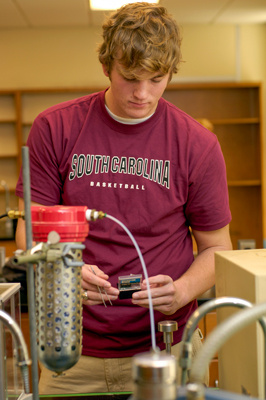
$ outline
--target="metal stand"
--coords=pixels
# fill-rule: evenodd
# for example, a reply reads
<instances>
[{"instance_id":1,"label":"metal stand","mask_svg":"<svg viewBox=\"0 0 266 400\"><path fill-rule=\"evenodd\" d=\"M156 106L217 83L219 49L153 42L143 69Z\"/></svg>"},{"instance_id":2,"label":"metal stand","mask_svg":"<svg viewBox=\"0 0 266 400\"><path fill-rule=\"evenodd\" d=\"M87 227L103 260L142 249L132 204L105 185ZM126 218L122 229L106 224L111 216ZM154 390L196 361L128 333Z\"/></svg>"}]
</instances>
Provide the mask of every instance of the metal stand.
<instances>
[{"instance_id":1,"label":"metal stand","mask_svg":"<svg viewBox=\"0 0 266 400\"><path fill-rule=\"evenodd\" d=\"M29 316L30 336L30 345L32 364L31 372L32 384L33 400L39 400L38 381L38 368L37 349L36 328L35 305L35 300L34 269L33 264L27 263L27 299ZM24 146L22 148L22 157L23 179L23 188L25 207L26 235L26 246L27 250L31 249L32 245L32 238L31 215L30 175L29 162L29 152L28 147Z\"/></svg>"}]
</instances>

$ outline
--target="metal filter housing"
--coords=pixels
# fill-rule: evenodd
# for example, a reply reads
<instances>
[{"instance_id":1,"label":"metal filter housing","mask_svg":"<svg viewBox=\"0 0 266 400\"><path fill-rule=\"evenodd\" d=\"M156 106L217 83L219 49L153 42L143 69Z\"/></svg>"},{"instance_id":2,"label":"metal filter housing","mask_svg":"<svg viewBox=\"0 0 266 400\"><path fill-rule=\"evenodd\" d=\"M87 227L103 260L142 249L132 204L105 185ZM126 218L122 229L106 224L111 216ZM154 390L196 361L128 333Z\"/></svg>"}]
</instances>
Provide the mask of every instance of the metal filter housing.
<instances>
[{"instance_id":1,"label":"metal filter housing","mask_svg":"<svg viewBox=\"0 0 266 400\"><path fill-rule=\"evenodd\" d=\"M39 243L44 243L43 248L47 248L47 257L39 260L36 269L35 289L36 295L36 307L37 341L39 361L48 369L60 373L72 367L78 360L81 354L82 338L82 308L81 285L81 268L83 264L82 255L83 244L89 232L89 227L86 217L87 206L65 206L60 205L56 206L31 206L33 240ZM51 233L56 233L59 239L51 240ZM37 249L35 254L39 254Z\"/></svg>"},{"instance_id":2,"label":"metal filter housing","mask_svg":"<svg viewBox=\"0 0 266 400\"><path fill-rule=\"evenodd\" d=\"M53 262L40 261L36 269L36 310L37 338L38 356L40 361L47 368L58 373L68 369L74 365L78 360L81 354L82 334L82 309L81 286L81 266L66 266L61 258ZM71 250L73 258L82 260L82 250ZM67 243L59 243L55 247L65 246Z\"/></svg>"}]
</instances>

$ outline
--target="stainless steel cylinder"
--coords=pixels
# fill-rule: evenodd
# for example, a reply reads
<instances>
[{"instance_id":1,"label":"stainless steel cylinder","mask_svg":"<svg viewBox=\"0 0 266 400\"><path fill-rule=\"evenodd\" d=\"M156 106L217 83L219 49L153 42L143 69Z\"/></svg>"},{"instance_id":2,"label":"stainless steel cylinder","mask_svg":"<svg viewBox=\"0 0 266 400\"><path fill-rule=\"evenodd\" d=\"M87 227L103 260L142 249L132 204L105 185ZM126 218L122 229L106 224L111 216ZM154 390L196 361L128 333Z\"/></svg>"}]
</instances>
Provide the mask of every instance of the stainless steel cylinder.
<instances>
[{"instance_id":1,"label":"stainless steel cylinder","mask_svg":"<svg viewBox=\"0 0 266 400\"><path fill-rule=\"evenodd\" d=\"M133 357L133 375L134 385L133 398L139 400L146 400L150 399L155 400L172 400L176 399L177 390L176 377L177 364L175 357L168 354L163 355L159 352L151 352L149 353L143 353Z\"/></svg>"}]
</instances>

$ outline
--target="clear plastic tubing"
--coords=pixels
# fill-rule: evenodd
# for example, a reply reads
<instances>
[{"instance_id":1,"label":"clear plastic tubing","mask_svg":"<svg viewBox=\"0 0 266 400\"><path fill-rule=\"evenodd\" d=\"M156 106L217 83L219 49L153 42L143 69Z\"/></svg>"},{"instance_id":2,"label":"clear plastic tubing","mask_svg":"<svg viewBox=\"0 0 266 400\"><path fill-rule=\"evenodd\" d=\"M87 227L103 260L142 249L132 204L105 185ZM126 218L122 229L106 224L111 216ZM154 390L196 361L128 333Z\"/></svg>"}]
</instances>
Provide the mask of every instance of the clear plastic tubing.
<instances>
[{"instance_id":1,"label":"clear plastic tubing","mask_svg":"<svg viewBox=\"0 0 266 400\"><path fill-rule=\"evenodd\" d=\"M110 219L112 220L122 227L126 232L132 241L134 245L139 256L143 271L146 281L148 294L149 306L150 321L151 327L151 335L152 347L154 351L158 351L156 347L155 327L154 318L154 314L153 310L151 293L148 279L148 275L147 270L144 259L137 243L135 239L131 233L125 225L119 220L111 215L105 214L105 217Z\"/></svg>"}]
</instances>

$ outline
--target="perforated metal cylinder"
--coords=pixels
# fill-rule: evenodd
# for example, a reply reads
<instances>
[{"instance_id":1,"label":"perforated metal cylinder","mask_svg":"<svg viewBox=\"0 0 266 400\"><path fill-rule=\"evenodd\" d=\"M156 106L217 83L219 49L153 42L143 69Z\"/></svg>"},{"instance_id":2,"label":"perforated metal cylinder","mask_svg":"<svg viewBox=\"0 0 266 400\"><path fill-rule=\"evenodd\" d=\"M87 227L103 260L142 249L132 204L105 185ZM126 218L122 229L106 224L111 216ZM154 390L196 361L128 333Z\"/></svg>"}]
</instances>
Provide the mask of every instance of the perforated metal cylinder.
<instances>
[{"instance_id":1,"label":"perforated metal cylinder","mask_svg":"<svg viewBox=\"0 0 266 400\"><path fill-rule=\"evenodd\" d=\"M82 309L81 286L81 266L69 266L64 263L63 259L59 259L54 262L39 261L36 271L36 307L37 339L38 355L40 362L49 369L58 373L68 369L74 365L78 360L81 354L82 332ZM72 261L82 264L82 250L72 248L79 244L71 243L58 243L51 248L62 249L67 245L71 246L66 257Z\"/></svg>"},{"instance_id":2,"label":"perforated metal cylinder","mask_svg":"<svg viewBox=\"0 0 266 400\"><path fill-rule=\"evenodd\" d=\"M72 367L78 360L81 354L82 334L82 309L81 286L82 249L86 246L82 244L88 234L89 228L86 218L86 206L63 206L31 206L33 239L40 245L35 247L35 256L40 251L43 255L38 262L36 270L36 307L37 341L39 361L50 370L59 373Z\"/></svg>"}]
</instances>

